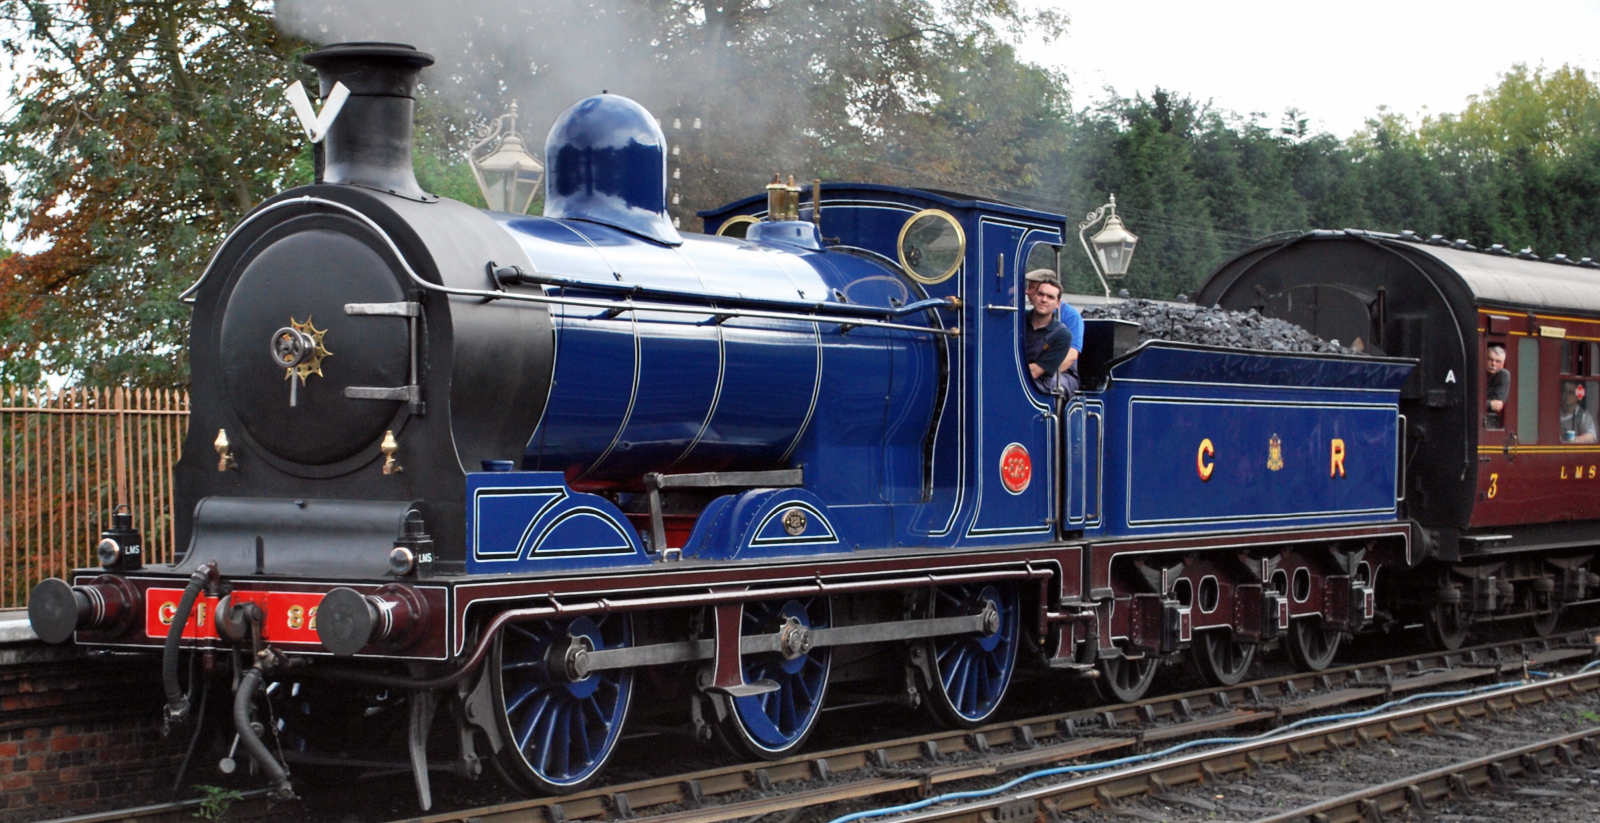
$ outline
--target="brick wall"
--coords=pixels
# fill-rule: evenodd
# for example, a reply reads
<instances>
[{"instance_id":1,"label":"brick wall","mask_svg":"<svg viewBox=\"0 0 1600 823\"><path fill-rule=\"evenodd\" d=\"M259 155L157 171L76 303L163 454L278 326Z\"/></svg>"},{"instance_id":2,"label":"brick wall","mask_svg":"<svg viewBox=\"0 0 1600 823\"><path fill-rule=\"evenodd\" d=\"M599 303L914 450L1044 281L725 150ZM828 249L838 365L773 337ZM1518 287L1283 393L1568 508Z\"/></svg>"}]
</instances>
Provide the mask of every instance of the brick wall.
<instances>
[{"instance_id":1,"label":"brick wall","mask_svg":"<svg viewBox=\"0 0 1600 823\"><path fill-rule=\"evenodd\" d=\"M144 656L89 657L73 646L49 646L36 641L0 645L0 822L29 821L172 800L172 785L189 739L182 733L163 740L160 717L164 699L158 660Z\"/></svg>"}]
</instances>

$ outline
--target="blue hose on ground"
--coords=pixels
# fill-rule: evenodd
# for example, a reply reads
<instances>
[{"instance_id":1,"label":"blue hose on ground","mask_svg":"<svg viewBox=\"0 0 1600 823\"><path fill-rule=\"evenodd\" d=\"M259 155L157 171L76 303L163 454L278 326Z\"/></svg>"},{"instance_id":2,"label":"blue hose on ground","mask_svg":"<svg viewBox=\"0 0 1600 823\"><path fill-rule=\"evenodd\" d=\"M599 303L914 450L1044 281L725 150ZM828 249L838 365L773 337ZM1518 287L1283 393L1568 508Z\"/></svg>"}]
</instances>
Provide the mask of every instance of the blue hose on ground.
<instances>
[{"instance_id":1,"label":"blue hose on ground","mask_svg":"<svg viewBox=\"0 0 1600 823\"><path fill-rule=\"evenodd\" d=\"M1047 777L1096 771L1149 761L1198 747L1253 742L1277 736L1306 726L1371 716L1389 709L1422 700L1462 697L1521 685L1520 681L1509 681L1466 690L1424 693L1387 702L1367 710L1303 719L1258 735L1243 737L1211 738L1184 742L1155 752L1088 764L1056 767L1031 772L991 788L949 793L902 805L862 811L835 818L828 823L846 823L914 811L945 802L993 797L1023 783ZM1600 660L1584 666L1581 673L1600 664Z\"/></svg>"}]
</instances>

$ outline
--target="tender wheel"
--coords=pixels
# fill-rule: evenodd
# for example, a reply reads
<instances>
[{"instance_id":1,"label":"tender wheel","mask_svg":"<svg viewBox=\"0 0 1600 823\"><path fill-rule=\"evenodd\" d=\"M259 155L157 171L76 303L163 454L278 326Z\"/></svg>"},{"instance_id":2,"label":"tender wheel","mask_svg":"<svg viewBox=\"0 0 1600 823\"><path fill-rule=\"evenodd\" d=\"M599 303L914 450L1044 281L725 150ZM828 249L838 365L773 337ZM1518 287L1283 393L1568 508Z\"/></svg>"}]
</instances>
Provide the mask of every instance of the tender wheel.
<instances>
[{"instance_id":1,"label":"tender wheel","mask_svg":"<svg viewBox=\"0 0 1600 823\"><path fill-rule=\"evenodd\" d=\"M720 723L723 738L737 753L768 759L782 758L802 746L820 714L831 671L831 648L810 649L808 644L801 644L806 630L831 626L831 606L827 597L744 605L742 635L768 635L781 631L793 632L795 643L781 653L772 652L748 655L742 661L746 683L767 680L778 684L779 689L758 695L730 699L724 697L726 712Z\"/></svg>"},{"instance_id":2,"label":"tender wheel","mask_svg":"<svg viewBox=\"0 0 1600 823\"><path fill-rule=\"evenodd\" d=\"M1292 663L1297 670L1305 672L1322 671L1330 665L1337 653L1342 638L1339 632L1324 631L1321 627L1320 618L1307 618L1292 621L1286 640Z\"/></svg>"},{"instance_id":3,"label":"tender wheel","mask_svg":"<svg viewBox=\"0 0 1600 823\"><path fill-rule=\"evenodd\" d=\"M1461 648L1467 640L1469 629L1469 622L1466 614L1459 604L1440 602L1434 605L1424 621L1430 645L1436 650L1451 651Z\"/></svg>"},{"instance_id":4,"label":"tender wheel","mask_svg":"<svg viewBox=\"0 0 1600 823\"><path fill-rule=\"evenodd\" d=\"M1095 679L1095 687L1104 700L1115 703L1126 703L1140 700L1149 690L1155 678L1159 661L1157 657L1149 656L1138 659L1119 657L1102 657L1097 664L1101 675Z\"/></svg>"},{"instance_id":5,"label":"tender wheel","mask_svg":"<svg viewBox=\"0 0 1600 823\"><path fill-rule=\"evenodd\" d=\"M1001 704L1015 669L1019 632L1019 600L1016 585L1009 583L948 586L936 589L933 595L932 616L941 618L974 615L992 606L996 617L991 630L980 633L933 638L922 645L936 682L931 684L928 704L938 720L948 725L965 728L976 727L992 716Z\"/></svg>"},{"instance_id":6,"label":"tender wheel","mask_svg":"<svg viewBox=\"0 0 1600 823\"><path fill-rule=\"evenodd\" d=\"M543 793L568 793L582 788L595 778L615 749L630 702L633 680L631 669L614 669L585 674L581 662L574 667L575 651L584 647L596 650L629 646L633 641L631 618L625 614L508 626L495 639L490 666L494 704L501 737L506 743L499 754L505 774L526 789Z\"/></svg>"},{"instance_id":7,"label":"tender wheel","mask_svg":"<svg viewBox=\"0 0 1600 823\"><path fill-rule=\"evenodd\" d=\"M1230 630L1212 630L1198 633L1195 638L1190 654L1202 679L1212 686L1233 686L1246 678L1253 663L1257 646L1250 644L1234 643Z\"/></svg>"},{"instance_id":8,"label":"tender wheel","mask_svg":"<svg viewBox=\"0 0 1600 823\"><path fill-rule=\"evenodd\" d=\"M1559 623L1561 614L1559 606L1553 602L1548 596L1540 597L1536 595L1529 598L1530 608L1534 610L1534 614L1527 619L1527 625L1530 632L1537 637L1547 637L1554 633Z\"/></svg>"}]
</instances>

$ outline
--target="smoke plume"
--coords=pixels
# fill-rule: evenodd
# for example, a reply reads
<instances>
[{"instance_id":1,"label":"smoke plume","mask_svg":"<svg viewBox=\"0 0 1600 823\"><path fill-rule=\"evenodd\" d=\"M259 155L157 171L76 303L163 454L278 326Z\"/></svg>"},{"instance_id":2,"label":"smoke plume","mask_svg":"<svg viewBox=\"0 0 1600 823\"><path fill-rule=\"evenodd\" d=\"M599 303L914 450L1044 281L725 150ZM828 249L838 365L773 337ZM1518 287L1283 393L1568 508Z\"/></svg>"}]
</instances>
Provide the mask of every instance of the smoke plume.
<instances>
[{"instance_id":1,"label":"smoke plume","mask_svg":"<svg viewBox=\"0 0 1600 823\"><path fill-rule=\"evenodd\" d=\"M770 60L770 51L751 54L732 45L725 33L732 21L719 17L720 8L684 3L642 3L635 0L463 0L448 2L410 0L276 0L276 15L281 31L320 45L354 41L405 42L435 56L436 64L422 73L423 88L472 120L483 121L503 113L513 99L519 104L519 129L536 152L555 117L576 100L606 90L638 100L661 120L669 142L683 152L675 158L695 180L685 185L683 211L759 191L771 171L806 173L809 79ZM697 118L704 128L692 129Z\"/></svg>"}]
</instances>

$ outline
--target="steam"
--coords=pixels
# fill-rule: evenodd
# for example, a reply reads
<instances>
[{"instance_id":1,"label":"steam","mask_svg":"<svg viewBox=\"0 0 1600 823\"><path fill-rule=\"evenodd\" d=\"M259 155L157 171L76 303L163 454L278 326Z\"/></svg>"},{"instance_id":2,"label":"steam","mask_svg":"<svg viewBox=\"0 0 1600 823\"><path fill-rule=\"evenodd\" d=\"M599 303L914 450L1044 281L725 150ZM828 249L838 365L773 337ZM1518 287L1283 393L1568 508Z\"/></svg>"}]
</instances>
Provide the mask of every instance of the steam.
<instances>
[{"instance_id":1,"label":"steam","mask_svg":"<svg viewBox=\"0 0 1600 823\"><path fill-rule=\"evenodd\" d=\"M518 127L531 147L540 147L554 117L578 99L606 90L638 100L662 120L669 141L699 154L709 172L717 167L709 132L735 156L752 156L732 144L761 140L770 170L727 168L712 171L744 194L759 190L771 170L802 171L797 165L807 153L802 139L809 115L803 78L775 71L728 48L715 19L687 4L648 4L630 0L339 0L276 0L276 18L281 31L318 44L371 40L408 43L436 57L436 64L421 74L426 91L442 96L473 119L484 120L502 113L513 99L520 109ZM708 206L726 194L706 190L694 199ZM707 127L698 135L688 130L697 116ZM674 119L684 123L682 132L672 128Z\"/></svg>"}]
</instances>

